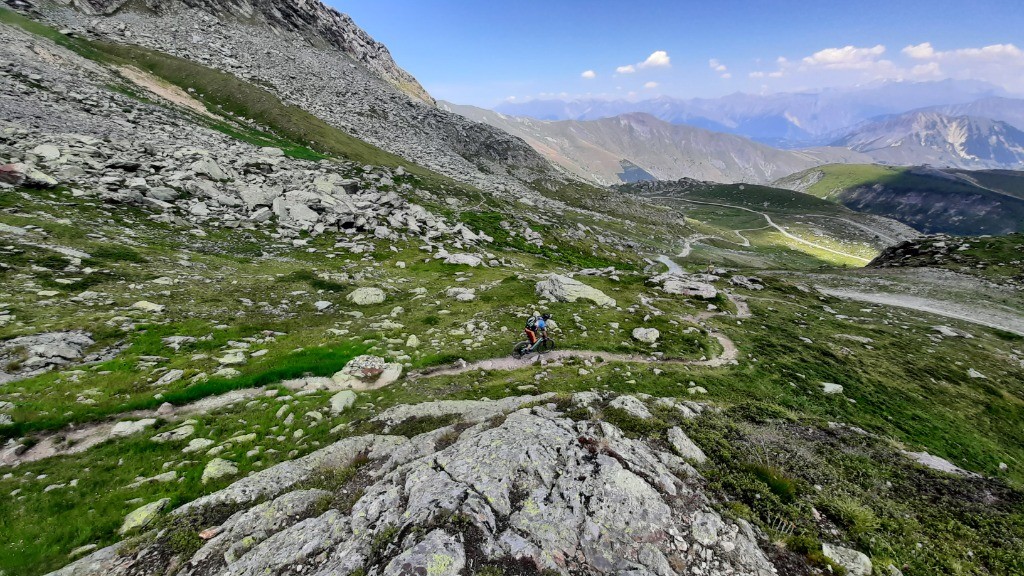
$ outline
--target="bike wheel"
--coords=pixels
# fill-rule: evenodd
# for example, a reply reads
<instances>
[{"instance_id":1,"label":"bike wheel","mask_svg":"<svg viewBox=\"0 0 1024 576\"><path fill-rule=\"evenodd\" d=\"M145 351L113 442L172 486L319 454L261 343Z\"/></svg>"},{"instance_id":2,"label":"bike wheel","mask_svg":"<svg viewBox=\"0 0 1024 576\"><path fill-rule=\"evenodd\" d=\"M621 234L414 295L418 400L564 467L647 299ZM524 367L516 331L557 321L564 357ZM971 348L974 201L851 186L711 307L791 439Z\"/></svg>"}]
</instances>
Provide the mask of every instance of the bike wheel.
<instances>
[{"instance_id":1,"label":"bike wheel","mask_svg":"<svg viewBox=\"0 0 1024 576\"><path fill-rule=\"evenodd\" d=\"M527 341L522 341L514 344L512 355L516 358L520 358L528 352L530 348L530 343Z\"/></svg>"},{"instance_id":2,"label":"bike wheel","mask_svg":"<svg viewBox=\"0 0 1024 576\"><path fill-rule=\"evenodd\" d=\"M544 339L539 345L538 349L541 353L548 352L554 350L555 346L554 340L550 339Z\"/></svg>"}]
</instances>

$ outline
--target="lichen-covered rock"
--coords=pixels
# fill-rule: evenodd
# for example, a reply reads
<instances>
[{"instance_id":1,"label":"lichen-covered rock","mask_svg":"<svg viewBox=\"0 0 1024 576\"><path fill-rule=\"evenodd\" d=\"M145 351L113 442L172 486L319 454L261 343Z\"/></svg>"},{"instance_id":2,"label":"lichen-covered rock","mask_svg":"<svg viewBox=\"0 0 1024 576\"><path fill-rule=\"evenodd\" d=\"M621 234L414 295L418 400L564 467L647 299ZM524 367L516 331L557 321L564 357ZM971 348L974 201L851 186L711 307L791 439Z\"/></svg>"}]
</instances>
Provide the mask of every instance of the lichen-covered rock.
<instances>
[{"instance_id":1,"label":"lichen-covered rock","mask_svg":"<svg viewBox=\"0 0 1024 576\"><path fill-rule=\"evenodd\" d=\"M167 571L172 561L183 576L214 576L300 573L318 576L353 573L451 575L462 573L470 558L482 563L518 562L537 571L549 570L562 574L677 574L674 567L685 566L711 576L742 574L769 576L775 573L748 524L726 520L712 510L698 478L678 458L643 440L629 439L608 422L576 422L552 410L554 404L517 409L507 400L392 408L385 419L440 414L475 415L477 424L465 429L450 426L408 439L372 436L345 439L296 461L280 463L173 512L198 514L228 506L241 510L209 531L210 540L189 558L174 559L168 543L158 538L132 554L112 554L118 546L100 550L58 572L61 576L124 575ZM298 488L317 471L340 470L361 453L372 463L356 474L364 491L351 507L335 508L332 492ZM492 418L511 406L514 411L503 418ZM516 402L536 401L537 397L523 397Z\"/></svg>"},{"instance_id":2,"label":"lichen-covered rock","mask_svg":"<svg viewBox=\"0 0 1024 576\"><path fill-rule=\"evenodd\" d=\"M164 498L138 508L130 513L126 516L118 533L124 535L147 527L170 502L170 498Z\"/></svg>"},{"instance_id":3,"label":"lichen-covered rock","mask_svg":"<svg viewBox=\"0 0 1024 576\"><path fill-rule=\"evenodd\" d=\"M616 301L599 290L572 278L552 273L547 279L541 281L536 284L536 291L541 297L560 302L575 302L581 299L590 301L598 305L612 307L616 306Z\"/></svg>"},{"instance_id":4,"label":"lichen-covered rock","mask_svg":"<svg viewBox=\"0 0 1024 576\"><path fill-rule=\"evenodd\" d=\"M668 430L667 437L669 442L679 455L684 458L700 463L705 462L707 458L704 452L678 427L674 427Z\"/></svg>"},{"instance_id":5,"label":"lichen-covered rock","mask_svg":"<svg viewBox=\"0 0 1024 576\"><path fill-rule=\"evenodd\" d=\"M80 331L67 331L65 332L50 332L13 338L0 343L0 384L35 375L82 360L86 349L96 343L88 333Z\"/></svg>"},{"instance_id":6,"label":"lichen-covered rock","mask_svg":"<svg viewBox=\"0 0 1024 576\"><path fill-rule=\"evenodd\" d=\"M430 576L456 576L461 573L465 565L466 558L463 545L456 541L454 537L440 528L431 532L418 543L393 559L384 569L385 576L401 576L419 574L424 574Z\"/></svg>"},{"instance_id":7,"label":"lichen-covered rock","mask_svg":"<svg viewBox=\"0 0 1024 576\"><path fill-rule=\"evenodd\" d=\"M345 390L333 395L330 401L331 409L332 414L339 414L352 406L356 399L356 394L350 390Z\"/></svg>"},{"instance_id":8,"label":"lichen-covered rock","mask_svg":"<svg viewBox=\"0 0 1024 576\"><path fill-rule=\"evenodd\" d=\"M636 418L649 419L653 416L645 404L634 396L628 395L621 395L613 399L609 404L610 407L617 408L623 410Z\"/></svg>"},{"instance_id":9,"label":"lichen-covered rock","mask_svg":"<svg viewBox=\"0 0 1024 576\"><path fill-rule=\"evenodd\" d=\"M346 300L356 305L361 306L379 304L385 302L386 296L382 289L374 287L362 287L356 289L346 296Z\"/></svg>"},{"instance_id":10,"label":"lichen-covered rock","mask_svg":"<svg viewBox=\"0 0 1024 576\"><path fill-rule=\"evenodd\" d=\"M554 397L554 392L535 396L529 396L509 397L493 401L487 400L444 400L408 405L400 405L389 408L377 416L372 420L392 426L413 418L434 418L446 416L457 416L467 422L479 422L503 413L515 410L524 405L547 400Z\"/></svg>"},{"instance_id":11,"label":"lichen-covered rock","mask_svg":"<svg viewBox=\"0 0 1024 576\"><path fill-rule=\"evenodd\" d=\"M645 328L639 327L633 329L631 334L634 339L642 343L653 344L660 338L660 331L655 328Z\"/></svg>"},{"instance_id":12,"label":"lichen-covered rock","mask_svg":"<svg viewBox=\"0 0 1024 576\"><path fill-rule=\"evenodd\" d=\"M214 458L205 467L202 474L202 481L204 484L210 481L237 474L238 472L237 466L233 462L220 458Z\"/></svg>"},{"instance_id":13,"label":"lichen-covered rock","mask_svg":"<svg viewBox=\"0 0 1024 576\"><path fill-rule=\"evenodd\" d=\"M825 556L837 564L844 568L849 576L870 576L872 573L872 562L866 555L859 551L828 543L822 543L822 551Z\"/></svg>"}]
</instances>

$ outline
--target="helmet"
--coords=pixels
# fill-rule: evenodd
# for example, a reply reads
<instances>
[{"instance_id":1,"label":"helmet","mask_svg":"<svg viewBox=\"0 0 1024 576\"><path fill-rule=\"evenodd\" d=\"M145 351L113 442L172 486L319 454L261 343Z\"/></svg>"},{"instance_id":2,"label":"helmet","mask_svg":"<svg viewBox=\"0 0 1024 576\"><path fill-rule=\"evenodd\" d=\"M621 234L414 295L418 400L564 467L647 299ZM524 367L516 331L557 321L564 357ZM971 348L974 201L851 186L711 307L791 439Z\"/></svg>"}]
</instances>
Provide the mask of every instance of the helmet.
<instances>
[{"instance_id":1,"label":"helmet","mask_svg":"<svg viewBox=\"0 0 1024 576\"><path fill-rule=\"evenodd\" d=\"M541 316L544 320L548 320L551 318L551 314L547 313L546 313Z\"/></svg>"}]
</instances>

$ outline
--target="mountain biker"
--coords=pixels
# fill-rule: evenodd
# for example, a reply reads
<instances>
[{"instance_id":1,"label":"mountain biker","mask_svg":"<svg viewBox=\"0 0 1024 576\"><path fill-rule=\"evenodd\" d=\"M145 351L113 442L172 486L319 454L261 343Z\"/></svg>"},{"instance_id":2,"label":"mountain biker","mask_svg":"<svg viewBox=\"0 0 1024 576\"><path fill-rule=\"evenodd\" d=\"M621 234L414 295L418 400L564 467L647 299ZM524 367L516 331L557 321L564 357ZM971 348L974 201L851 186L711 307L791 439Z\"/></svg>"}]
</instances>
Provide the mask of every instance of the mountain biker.
<instances>
[{"instance_id":1,"label":"mountain biker","mask_svg":"<svg viewBox=\"0 0 1024 576\"><path fill-rule=\"evenodd\" d=\"M547 338L547 321L551 319L551 315L549 313L545 313L538 317L535 315L528 319L524 330L531 344L531 349L537 342L539 333L543 338Z\"/></svg>"}]
</instances>

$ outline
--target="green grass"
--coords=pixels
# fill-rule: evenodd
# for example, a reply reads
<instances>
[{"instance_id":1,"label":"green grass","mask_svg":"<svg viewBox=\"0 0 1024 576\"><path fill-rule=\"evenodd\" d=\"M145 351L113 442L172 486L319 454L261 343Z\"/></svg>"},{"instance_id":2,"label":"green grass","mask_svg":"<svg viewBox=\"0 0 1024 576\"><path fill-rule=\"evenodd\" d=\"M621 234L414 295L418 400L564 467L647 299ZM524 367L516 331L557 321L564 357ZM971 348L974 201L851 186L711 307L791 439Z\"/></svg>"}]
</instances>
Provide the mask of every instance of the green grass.
<instances>
[{"instance_id":1,"label":"green grass","mask_svg":"<svg viewBox=\"0 0 1024 576\"><path fill-rule=\"evenodd\" d=\"M143 393L125 402L95 406L55 415L44 416L38 415L29 419L18 419L11 425L0 427L0 438L16 438L35 432L59 430L70 424L94 421L115 415L138 410L151 410L166 402L180 406L208 397L220 395L230 391L272 385L284 380L307 376L329 376L340 370L352 358L366 351L366 345L344 344L339 346L307 349L276 358L271 367L259 367L253 370L248 370L240 376L230 379L213 377L194 384L183 381L181 386L163 393L158 397L152 393ZM43 382L52 381L52 376L44 376Z\"/></svg>"},{"instance_id":2,"label":"green grass","mask_svg":"<svg viewBox=\"0 0 1024 576\"><path fill-rule=\"evenodd\" d=\"M0 302L18 318L0 329L0 339L52 330L85 329L98 341L92 352L125 345L114 360L52 372L4 385L0 399L16 404L6 436L33 443L36 432L105 421L128 410L152 410L165 400L180 405L236 389L268 386L278 397L261 396L195 417L196 437L212 438L244 475L302 455L347 435L377 430L369 419L392 405L441 399L474 399L554 392L564 410L573 391L641 394L706 401L718 408L693 421L661 408L650 421L604 406L600 417L667 450L664 430L680 425L710 457L700 470L723 513L750 520L772 539L827 571L820 542L842 542L867 552L881 568L891 561L909 574L1011 574L1024 572L1023 463L1024 380L1019 337L918 313L841 301L804 292L780 274L764 277L765 290L747 293L753 318L724 315L696 319L710 302L664 295L645 280L662 268L644 270L649 250L674 255L680 235L709 234L681 264L696 271L711 260L748 270L766 266L793 269L843 264L821 253L801 250L770 230L758 214L679 200L659 204L620 192L573 184L537 183L537 190L569 206L549 223L528 222L545 240L539 248L509 233L502 221L521 232L527 210L422 173L415 185L481 209L430 208L495 238L481 249L507 265L471 269L434 260L415 240L388 242L371 239L368 255L336 250L329 234L309 240L310 253L257 231L208 228L204 238L185 237L173 227L152 222L142 210L72 197L68 190L17 190L0 195L0 222L45 229L47 242L89 252L92 275L69 269L69 258L15 239L3 241ZM208 454L182 455L180 445L159 445L148 438L178 425L160 420L151 432L102 443L82 452L20 465L0 486L0 571L35 575L64 565L75 546L113 543L123 516L139 505L167 496L176 507L230 483L200 483ZM584 302L545 304L558 324L559 347L696 359L721 352L708 330L728 335L740 349L739 365L716 368L568 359L564 363L409 380L359 395L352 409L329 415L329 392L296 396L274 384L304 374L330 376L356 354L369 353L417 367L506 356L528 314L541 307L534 289L541 274L615 265L620 278L578 276L617 300L620 308L600 308ZM278 145L297 157L363 155L369 163L395 162L276 100L263 89L202 67L135 47L93 43L63 36L3 9L0 17L105 63L130 63L195 93L224 122L217 128L258 145ZM849 210L809 196L767 188L722 185L692 191L691 200L718 202L765 211L796 234L834 248L866 254L874 241L806 213L857 219ZM981 272L1005 281L1018 275L1019 238L974 241L959 265L1003 261ZM267 353L247 360L238 378L189 382L201 372L212 373L233 341ZM974 480L948 477L914 465L899 450L926 450L991 478ZM354 489L324 506L349 507L365 474L357 464L312 478L310 486ZM355 307L343 297L354 286L380 286L388 295L381 305ZM174 550L195 550L197 523L166 526ZM411 419L390 432L410 436L456 423L453 418ZM639 326L659 328L662 335L656 348L633 341L629 332ZM931 327L941 323L971 330L972 339L936 339ZM178 471L181 481L127 488L131 482L170 470ZM459 303L445 294L452 285L477 289L477 300ZM142 298L167 305L162 315L147 315L129 306ZM185 370L184 379L158 390L152 384L167 369ZM86 287L103 295L90 306L66 301ZM198 338L175 352L161 340L176 335ZM843 395L824 396L822 382L843 384ZM386 533L374 549L384 555L396 533ZM258 433L253 445L230 440L247 431ZM311 304L323 298L335 304L319 314ZM988 379L970 379L969 367L979 367ZM857 426L870 434L861 435L828 422ZM130 244L117 244L126 227L133 231ZM179 279L172 285L151 283L161 275ZM872 339L869 346L841 337L845 334ZM721 310L734 311L727 299L711 301ZM737 229L755 245L742 250ZM59 295L41 298L38 291L53 287ZM707 394L689 395L691 385L706 388ZM405 345L411 334L421 340L418 348ZM287 403L293 423L277 412ZM82 238L84 228L107 239Z\"/></svg>"}]
</instances>

